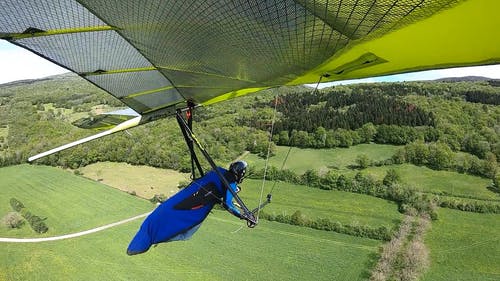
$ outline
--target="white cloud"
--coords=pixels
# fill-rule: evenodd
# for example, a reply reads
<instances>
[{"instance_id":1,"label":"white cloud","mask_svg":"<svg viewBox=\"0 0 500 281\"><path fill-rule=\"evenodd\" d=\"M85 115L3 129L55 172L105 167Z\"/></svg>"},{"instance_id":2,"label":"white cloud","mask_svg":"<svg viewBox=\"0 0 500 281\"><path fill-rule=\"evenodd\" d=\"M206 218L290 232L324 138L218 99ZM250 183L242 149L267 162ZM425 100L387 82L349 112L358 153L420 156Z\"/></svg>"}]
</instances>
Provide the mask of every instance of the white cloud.
<instances>
[{"instance_id":1,"label":"white cloud","mask_svg":"<svg viewBox=\"0 0 500 281\"><path fill-rule=\"evenodd\" d=\"M68 70L58 66L22 48L13 45L0 39L0 84L13 81L27 79L35 79L68 72Z\"/></svg>"}]
</instances>

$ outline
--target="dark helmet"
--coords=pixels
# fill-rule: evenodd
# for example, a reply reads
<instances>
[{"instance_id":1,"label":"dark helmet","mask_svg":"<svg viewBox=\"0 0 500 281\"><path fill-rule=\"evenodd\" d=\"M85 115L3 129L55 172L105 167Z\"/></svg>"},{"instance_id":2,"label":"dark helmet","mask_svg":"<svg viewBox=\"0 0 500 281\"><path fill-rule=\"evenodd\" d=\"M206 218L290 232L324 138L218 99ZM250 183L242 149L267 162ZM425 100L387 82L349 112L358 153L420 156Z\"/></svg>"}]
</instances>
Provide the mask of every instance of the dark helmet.
<instances>
[{"instance_id":1,"label":"dark helmet","mask_svg":"<svg viewBox=\"0 0 500 281\"><path fill-rule=\"evenodd\" d=\"M240 160L235 162L234 162L230 165L229 170L229 171L235 175L237 184L238 183L241 183L246 172L246 169L248 165L245 161Z\"/></svg>"}]
</instances>

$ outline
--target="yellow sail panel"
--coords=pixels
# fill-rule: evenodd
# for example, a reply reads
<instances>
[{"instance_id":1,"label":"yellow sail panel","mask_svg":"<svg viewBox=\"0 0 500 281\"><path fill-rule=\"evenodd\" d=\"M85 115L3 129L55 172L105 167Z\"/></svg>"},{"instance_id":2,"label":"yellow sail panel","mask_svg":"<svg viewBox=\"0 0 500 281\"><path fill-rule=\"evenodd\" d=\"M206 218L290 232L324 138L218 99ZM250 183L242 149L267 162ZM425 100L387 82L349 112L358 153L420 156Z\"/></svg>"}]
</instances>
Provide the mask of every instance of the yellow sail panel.
<instances>
[{"instance_id":1,"label":"yellow sail panel","mask_svg":"<svg viewBox=\"0 0 500 281\"><path fill-rule=\"evenodd\" d=\"M500 1L494 0L344 0L340 1L306 0L247 1L243 0L185 0L141 1L140 5L131 0L87 0L31 1L3 0L0 12L0 38L21 46L73 71L117 98L140 114L149 116L143 122L168 115L187 100L206 105L236 97L270 87L311 83L358 78L446 67L500 63L500 17L496 14L500 9Z\"/></svg>"},{"instance_id":2,"label":"yellow sail panel","mask_svg":"<svg viewBox=\"0 0 500 281\"><path fill-rule=\"evenodd\" d=\"M492 64L500 63L500 27L500 17L496 14L500 9L500 1L488 0L473 0L471 1L464 1L450 9L445 10L431 17L399 29L380 37L362 43L352 42L341 54L337 54L322 65L289 83L294 85L299 84L310 83L323 74L328 73L332 75L321 81L345 80L414 71L450 67ZM388 62L364 68L362 67L336 76L335 71L340 65L354 61L367 52L373 53Z\"/></svg>"}]
</instances>

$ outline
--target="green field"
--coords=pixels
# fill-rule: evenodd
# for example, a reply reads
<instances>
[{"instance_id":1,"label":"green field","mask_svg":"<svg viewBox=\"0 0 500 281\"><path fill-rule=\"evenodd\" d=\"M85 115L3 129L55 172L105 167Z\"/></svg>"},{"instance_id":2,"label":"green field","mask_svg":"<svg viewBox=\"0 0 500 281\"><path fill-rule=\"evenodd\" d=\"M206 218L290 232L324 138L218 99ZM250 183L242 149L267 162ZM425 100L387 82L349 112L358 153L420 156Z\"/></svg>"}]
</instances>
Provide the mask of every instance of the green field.
<instances>
[{"instance_id":1,"label":"green field","mask_svg":"<svg viewBox=\"0 0 500 281\"><path fill-rule=\"evenodd\" d=\"M107 105L98 105L92 107L90 112L77 112L72 109L64 108L58 108L52 103L43 104L44 111L51 111L58 116L65 118L70 122L73 122L79 119L88 117L91 115L97 115L118 110L124 108L120 107L111 107Z\"/></svg>"},{"instance_id":2,"label":"green field","mask_svg":"<svg viewBox=\"0 0 500 281\"><path fill-rule=\"evenodd\" d=\"M426 167L417 166L410 164L404 164L400 165L396 165L377 167L371 167L362 171L372 175L378 179L383 179L388 169L392 168L396 170L400 176L403 184L415 187L420 190L428 192L444 192L458 196L472 196L476 198L487 199L491 200L500 199L499 195L486 188L491 184L491 180L475 176L448 171L438 171L430 169Z\"/></svg>"},{"instance_id":3,"label":"green field","mask_svg":"<svg viewBox=\"0 0 500 281\"><path fill-rule=\"evenodd\" d=\"M397 205L389 201L364 195L332 190L328 191L280 182L282 183L277 183L273 192L274 203L265 208L265 212L279 214L284 213L290 215L299 210L310 219L326 218L348 224L362 224L376 227L381 226L393 227L403 217L397 210ZM85 177L100 178L103 183L122 190L135 190L138 196L150 193L144 198L150 198L156 193L172 194L168 191L178 191L177 184L180 180L187 180L187 175L165 170L141 166L133 166L126 164L105 162L90 165L81 169ZM262 181L248 179L241 185L244 190L240 195L249 202L249 209L258 206ZM273 186L273 182L266 182L263 192L269 192Z\"/></svg>"},{"instance_id":4,"label":"green field","mask_svg":"<svg viewBox=\"0 0 500 281\"><path fill-rule=\"evenodd\" d=\"M379 161L387 159L391 157L400 146L375 144L361 144L347 148L321 149L308 149L292 148L285 163L284 169L288 169L300 174L304 173L307 169L312 169L323 172L333 169L344 171L348 170L349 166L356 165L356 158L360 155L364 154L373 161ZM289 150L289 147L277 146L276 155L269 158L269 165L279 168L283 165L283 162ZM250 154L243 158L253 168L259 169L265 167L265 159L261 158L254 154Z\"/></svg>"},{"instance_id":5,"label":"green field","mask_svg":"<svg viewBox=\"0 0 500 281\"><path fill-rule=\"evenodd\" d=\"M12 197L20 200L31 213L41 217L47 217L46 221L49 231L41 236L51 236L76 232L118 221L150 211L153 207L149 202L137 198L120 191L81 177L76 176L69 172L54 167L27 165L0 168L0 218L12 210L9 202ZM37 235L26 225L19 230L9 230L4 227L0 227L0 237L21 237Z\"/></svg>"},{"instance_id":6,"label":"green field","mask_svg":"<svg viewBox=\"0 0 500 281\"><path fill-rule=\"evenodd\" d=\"M0 127L0 137L2 137L7 138L9 129L7 125L6 127Z\"/></svg>"},{"instance_id":7,"label":"green field","mask_svg":"<svg viewBox=\"0 0 500 281\"><path fill-rule=\"evenodd\" d=\"M427 273L423 276L422 280L426 281L453 280L476 280L487 281L500 280L500 268L499 264L500 256L500 238L499 234L500 226L500 215L496 214L484 214L470 213L446 209L439 209L439 220L432 223L432 227L427 234L425 241L431 252L431 266Z\"/></svg>"},{"instance_id":8,"label":"green field","mask_svg":"<svg viewBox=\"0 0 500 281\"><path fill-rule=\"evenodd\" d=\"M300 210L302 214L311 219L322 218L327 218L333 221L338 221L344 224L355 224L368 225L374 227L385 226L391 228L398 224L403 215L399 213L397 205L393 202L365 195L333 190L323 190L281 182L276 185L273 192L273 202L264 208L265 212L273 214L284 214L292 215L295 211ZM241 195L249 205L249 209L258 206L262 182L257 180L245 180L242 185ZM272 187L273 182L267 182L265 186L263 195L264 199Z\"/></svg>"},{"instance_id":9,"label":"green field","mask_svg":"<svg viewBox=\"0 0 500 281\"><path fill-rule=\"evenodd\" d=\"M3 244L0 256L0 279L15 280L361 280L366 279L367 269L370 265L379 245L378 241L319 231L275 223L263 222L255 229L240 228L241 223L218 210L207 219L203 226L190 241L161 244L142 255L130 257L124 253L129 241L139 226L140 222L135 222L91 235L69 240L31 244Z\"/></svg>"},{"instance_id":10,"label":"green field","mask_svg":"<svg viewBox=\"0 0 500 281\"><path fill-rule=\"evenodd\" d=\"M256 229L248 229L241 220L236 219L224 211L214 210L202 227L190 241L161 244L144 254L132 257L125 255L126 247L140 225L141 219L88 235L65 240L37 243L1 243L0 260L0 280L240 280L367 280L378 256L380 241L261 220ZM13 196L23 202L34 214L47 218L48 232L42 235L36 234L27 224L15 231L0 225L0 237L48 237L78 232L118 221L150 211L154 206L149 202L93 180L78 176L71 172L51 167L31 165L0 168L0 217L12 211L9 201ZM498 280L500 273L497 263L500 251L498 232L500 228L500 215L471 213L439 208L438 220L433 222L425 237L425 243L430 251L430 266L420 280ZM271 214L292 214L299 209L308 219L325 218L345 224L358 224L373 227L385 226L392 229L402 218L395 203L370 196L339 191L318 189L281 182L273 189L273 202L264 209ZM473 186L484 184L486 179L408 165L390 166L397 169L403 180L423 190L453 192L465 196L496 198L489 192L479 192ZM88 176L92 172L113 187L125 179L118 179L121 173L133 177L149 177L153 180L147 184L156 187L169 180L159 175L169 176L166 171L115 163L101 163L81 170ZM251 209L258 204L263 181L246 179L242 184L241 196ZM383 177L388 166L364 170L379 178ZM263 196L273 187L273 181L265 184Z\"/></svg>"},{"instance_id":11,"label":"green field","mask_svg":"<svg viewBox=\"0 0 500 281\"><path fill-rule=\"evenodd\" d=\"M190 241L162 244L145 254L130 257L125 254L126 247L142 221L135 221L96 233L72 239L49 242L20 244L16 243L2 243L0 254L0 280L256 280L365 280L376 258L380 241L373 240L271 222L262 221L255 229L247 229L242 222L222 211L214 211L194 237ZM22 165L0 169L0 213L4 214L10 211L9 198L15 197L22 201L26 207L41 216L48 216L47 223L50 229L46 236L66 234L99 226L149 211L153 206L146 201L90 180L82 178L56 168L37 166ZM20 232L1 230L0 236L19 237L41 237L24 225Z\"/></svg>"},{"instance_id":12,"label":"green field","mask_svg":"<svg viewBox=\"0 0 500 281\"><path fill-rule=\"evenodd\" d=\"M79 169L84 176L124 191L129 192L134 192L139 196L143 198L150 199L156 194L162 194L170 196L179 190L178 187L179 182L189 180L189 174L184 173L180 173L176 171L156 168L145 166L134 166L125 163L103 162L92 164Z\"/></svg>"}]
</instances>

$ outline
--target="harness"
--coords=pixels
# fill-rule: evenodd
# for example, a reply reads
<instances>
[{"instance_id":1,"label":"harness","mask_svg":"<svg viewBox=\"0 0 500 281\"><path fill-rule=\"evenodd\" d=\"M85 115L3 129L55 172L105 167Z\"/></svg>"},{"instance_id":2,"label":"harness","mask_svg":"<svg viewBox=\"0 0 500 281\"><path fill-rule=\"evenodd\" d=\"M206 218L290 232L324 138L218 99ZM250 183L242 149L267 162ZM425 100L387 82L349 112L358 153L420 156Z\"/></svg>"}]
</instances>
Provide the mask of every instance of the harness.
<instances>
[{"instance_id":1,"label":"harness","mask_svg":"<svg viewBox=\"0 0 500 281\"><path fill-rule=\"evenodd\" d=\"M176 118L187 145L190 152L191 160L192 172L191 176L193 180L196 179L196 169L201 177L205 174L194 149L195 144L196 145L213 170L219 178L225 190L229 191L233 195L234 199L240 207L242 211L241 214L241 218L246 220L247 226L251 228L255 227L258 222L258 220L255 215L263 206L270 202L270 197L266 204L261 204L255 209L251 211L248 208L238 195L231 187L227 179L219 170L213 159L202 145L193 132L192 127L193 109L195 108L195 104L189 101L186 109L178 109L176 113ZM185 110L186 114L186 118L184 118L182 114Z\"/></svg>"}]
</instances>

